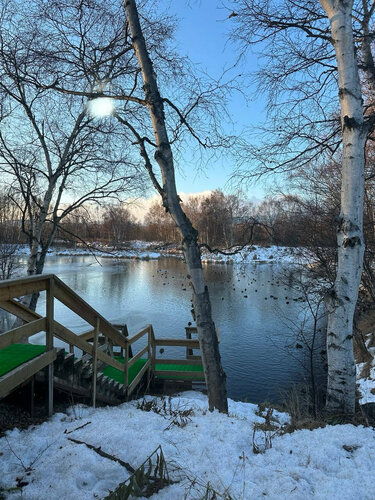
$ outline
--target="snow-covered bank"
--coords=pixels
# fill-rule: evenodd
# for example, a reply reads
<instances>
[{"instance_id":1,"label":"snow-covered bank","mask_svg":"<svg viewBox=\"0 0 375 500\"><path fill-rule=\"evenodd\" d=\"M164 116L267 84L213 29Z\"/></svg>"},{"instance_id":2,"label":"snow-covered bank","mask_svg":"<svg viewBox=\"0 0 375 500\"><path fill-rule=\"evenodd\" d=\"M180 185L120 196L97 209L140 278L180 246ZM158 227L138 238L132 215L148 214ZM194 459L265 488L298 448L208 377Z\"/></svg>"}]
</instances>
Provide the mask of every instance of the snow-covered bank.
<instances>
[{"instance_id":1,"label":"snow-covered bank","mask_svg":"<svg viewBox=\"0 0 375 500\"><path fill-rule=\"evenodd\" d=\"M175 257L182 258L182 251L176 246L170 245L166 247L160 242L130 241L128 246L120 249L109 246L97 244L93 244L91 249L83 246L71 247L60 247L56 246L51 248L48 253L52 255L80 256L93 255L100 257L117 258L142 259L157 259L161 257ZM258 245L249 245L232 255L226 255L219 253L210 253L202 248L202 262L206 263L227 264L237 264L261 262L302 263L306 261L307 250L302 248L277 246L275 245L262 247ZM19 247L18 252L21 256L28 253L28 247L25 245Z\"/></svg>"},{"instance_id":2,"label":"snow-covered bank","mask_svg":"<svg viewBox=\"0 0 375 500\"><path fill-rule=\"evenodd\" d=\"M21 432L16 429L0 440L0 493L8 499L22 498L26 500L57 499L61 500L102 498L130 475L120 464L99 455L93 450L68 440L72 438L88 443L137 467L160 443L169 466L170 475L179 482L161 490L151 498L174 500L202 498L207 482L220 493L227 493L233 499L256 499L260 498L283 499L296 498L373 500L374 494L375 429L346 425L330 426L312 431L305 430L283 435L275 435L272 439L272 447L261 454L254 454L252 444L253 424L265 420L256 414L257 406L247 403L230 401L230 415L207 412L207 398L201 394L190 392L171 399L172 408L186 409L191 407L194 413L190 415L185 426L178 427L166 416L137 409L136 402L125 403L119 407L96 409L77 407L68 414L58 414L40 426ZM277 414L281 426L286 420L286 414ZM18 484L22 484L22 497L20 490L9 491Z\"/></svg>"},{"instance_id":3,"label":"snow-covered bank","mask_svg":"<svg viewBox=\"0 0 375 500\"><path fill-rule=\"evenodd\" d=\"M271 246L267 246L249 245L233 255L214 254L203 251L202 254L202 261L206 263L233 264L237 264L262 262L300 263L305 260L307 250L296 247L286 247L273 245Z\"/></svg>"},{"instance_id":4,"label":"snow-covered bank","mask_svg":"<svg viewBox=\"0 0 375 500\"><path fill-rule=\"evenodd\" d=\"M126 248L118 249L107 245L93 244L90 248L85 246L67 247L52 246L48 251L48 255L65 256L90 256L112 258L137 259L149 260L150 259L157 259L161 256L161 252L155 250L155 244L144 242L130 242L133 243ZM20 255L28 255L29 250L26 244L18 247L17 253Z\"/></svg>"}]
</instances>

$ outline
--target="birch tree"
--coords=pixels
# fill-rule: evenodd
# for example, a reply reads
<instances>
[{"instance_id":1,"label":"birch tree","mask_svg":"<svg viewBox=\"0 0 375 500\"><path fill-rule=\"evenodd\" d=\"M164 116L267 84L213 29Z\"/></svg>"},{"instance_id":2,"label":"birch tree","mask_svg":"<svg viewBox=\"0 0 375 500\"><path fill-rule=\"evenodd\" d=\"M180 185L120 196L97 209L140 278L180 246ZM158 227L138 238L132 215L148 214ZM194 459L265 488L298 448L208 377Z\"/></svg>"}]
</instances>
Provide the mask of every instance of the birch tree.
<instances>
[{"instance_id":1,"label":"birch tree","mask_svg":"<svg viewBox=\"0 0 375 500\"><path fill-rule=\"evenodd\" d=\"M338 261L334 286L327 297L328 319L327 351L328 357L327 411L334 412L353 413L355 403L355 369L353 351L353 320L361 277L364 248L363 227L363 207L365 151L366 140L373 134L374 64L371 42L373 36L371 21L375 9L374 3L364 0L357 2L342 0L301 1L235 0L233 18L239 24L233 36L241 40L244 47L260 43L267 62L258 73L260 86L270 95L268 111L272 120L270 128L264 131L270 142L264 142L266 149L257 145L244 151L243 156L251 154L257 167L250 176L280 171L288 174L298 169L317 165L320 169L325 162L340 161L342 167L340 215L337 229ZM335 109L337 102L333 98L338 83L340 114ZM249 179L249 171L243 170L238 173Z\"/></svg>"},{"instance_id":2,"label":"birch tree","mask_svg":"<svg viewBox=\"0 0 375 500\"><path fill-rule=\"evenodd\" d=\"M170 214L180 231L183 239L183 250L188 269L193 292L193 302L196 322L201 349L204 371L207 385L210 411L216 408L223 413L228 411L225 377L221 362L215 325L212 318L211 307L208 289L204 278L197 232L184 212L181 206L181 201L177 193L173 154L165 120L164 103L160 93L153 65L148 52L140 23L136 4L134 0L125 0L124 2L130 35L134 49L142 74L145 99L150 114L155 140L155 158L161 173L162 182L160 185L154 174L150 160L140 140L141 153L144 157L153 183L162 198L163 205Z\"/></svg>"},{"instance_id":3,"label":"birch tree","mask_svg":"<svg viewBox=\"0 0 375 500\"><path fill-rule=\"evenodd\" d=\"M364 249L363 227L365 146L368 131L363 112L362 95L352 29L353 1L343 0L320 0L330 22L332 40L335 50L337 63L342 135L342 167L341 208L337 234L338 250L338 263L335 283L327 298L328 316L327 339L328 377L326 409L330 412L355 413L355 366L353 350L353 320L362 273Z\"/></svg>"}]
</instances>

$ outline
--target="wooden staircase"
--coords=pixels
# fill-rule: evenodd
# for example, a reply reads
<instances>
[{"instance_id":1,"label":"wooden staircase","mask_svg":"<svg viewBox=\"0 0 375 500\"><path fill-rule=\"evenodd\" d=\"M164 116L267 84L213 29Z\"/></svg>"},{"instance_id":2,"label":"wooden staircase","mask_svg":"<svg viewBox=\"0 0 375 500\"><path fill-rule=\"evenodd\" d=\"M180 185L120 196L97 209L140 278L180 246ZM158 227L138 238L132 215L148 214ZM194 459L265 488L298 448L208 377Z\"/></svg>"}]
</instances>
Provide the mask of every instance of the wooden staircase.
<instances>
[{"instance_id":1,"label":"wooden staircase","mask_svg":"<svg viewBox=\"0 0 375 500\"><path fill-rule=\"evenodd\" d=\"M54 362L54 387L73 395L83 396L91 399L93 390L93 370L91 360L86 360L82 357L76 359L73 353L68 353L62 348L56 350L56 359ZM106 404L116 405L126 401L124 385L119 383L99 372L96 374L96 400ZM46 373L42 371L36 374L36 379L40 381L46 380Z\"/></svg>"},{"instance_id":2,"label":"wooden staircase","mask_svg":"<svg viewBox=\"0 0 375 500\"><path fill-rule=\"evenodd\" d=\"M131 337L127 336L126 326L113 325L103 317L55 275L40 275L17 280L8 280L0 282L0 307L23 321L23 325L0 334L0 354L8 346L25 342L33 335L40 332L45 332L45 352L17 365L2 374L0 365L0 399L34 377L48 381L49 415L53 410L53 387L91 398L93 406L99 400L108 404L118 404L128 399L146 376L148 383L155 377L183 380L204 380L200 356L191 356L191 350L200 348L199 341L191 338L179 339L155 339L152 325L147 326ZM76 333L55 320L54 309L56 299L90 325L85 333ZM46 310L45 317L28 308L20 301L20 297L34 293L46 293ZM188 354L185 359L157 359L156 350L157 346L183 346ZM103 374L102 370L108 366L115 370L116 377L112 378ZM53 347L55 337L66 344L66 349ZM135 342L142 340L144 345L138 352L134 353ZM114 348L120 349L122 355L121 359L114 355ZM197 329L189 328L190 333Z\"/></svg>"}]
</instances>

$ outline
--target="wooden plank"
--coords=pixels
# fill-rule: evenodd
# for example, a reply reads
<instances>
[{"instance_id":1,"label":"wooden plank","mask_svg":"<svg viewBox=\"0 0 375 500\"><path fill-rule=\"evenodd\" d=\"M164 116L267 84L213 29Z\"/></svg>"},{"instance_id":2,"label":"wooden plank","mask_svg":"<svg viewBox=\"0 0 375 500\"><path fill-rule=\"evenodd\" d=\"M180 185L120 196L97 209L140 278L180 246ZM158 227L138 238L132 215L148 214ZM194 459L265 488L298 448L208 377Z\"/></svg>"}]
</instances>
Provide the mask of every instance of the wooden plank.
<instances>
[{"instance_id":1,"label":"wooden plank","mask_svg":"<svg viewBox=\"0 0 375 500\"><path fill-rule=\"evenodd\" d=\"M151 344L151 371L153 372L155 364L156 352L156 348L154 331L152 325L151 326L150 332Z\"/></svg>"},{"instance_id":2,"label":"wooden plank","mask_svg":"<svg viewBox=\"0 0 375 500\"><path fill-rule=\"evenodd\" d=\"M125 353L124 372L124 385L125 391L127 391L128 385L128 379L129 381L128 372L129 354L130 347L129 345L126 349L125 347Z\"/></svg>"},{"instance_id":3,"label":"wooden plank","mask_svg":"<svg viewBox=\"0 0 375 500\"><path fill-rule=\"evenodd\" d=\"M95 331L94 329L91 329L87 331L77 335L79 336L79 337L84 340L89 341L93 339Z\"/></svg>"},{"instance_id":4,"label":"wooden plank","mask_svg":"<svg viewBox=\"0 0 375 500\"><path fill-rule=\"evenodd\" d=\"M181 380L189 380L193 377L196 379L203 380L205 379L204 374L203 372L189 371L181 371L161 370L163 371L157 370L159 371L154 371L154 375L157 377L158 376L170 376L177 377Z\"/></svg>"},{"instance_id":5,"label":"wooden plank","mask_svg":"<svg viewBox=\"0 0 375 500\"><path fill-rule=\"evenodd\" d=\"M0 308L27 322L33 321L42 317L42 316L35 312L30 309L26 306L20 302L13 299L8 300L0 302Z\"/></svg>"},{"instance_id":6,"label":"wooden plank","mask_svg":"<svg viewBox=\"0 0 375 500\"><path fill-rule=\"evenodd\" d=\"M88 398L90 397L91 393L89 389L84 388L80 386L73 385L69 382L68 382L63 379L55 377L54 379L55 387L56 387L70 394L76 394L84 396ZM112 405L122 403L123 399L119 393L117 397L113 396L112 398L104 395L99 392L96 398L104 403Z\"/></svg>"},{"instance_id":7,"label":"wooden plank","mask_svg":"<svg viewBox=\"0 0 375 500\"><path fill-rule=\"evenodd\" d=\"M193 360L200 360L202 359L201 356L197 355L195 355L189 354L186 359L190 361Z\"/></svg>"},{"instance_id":8,"label":"wooden plank","mask_svg":"<svg viewBox=\"0 0 375 500\"><path fill-rule=\"evenodd\" d=\"M46 318L41 318L11 330L7 332L0 335L0 349L12 344L19 342L25 337L29 337L41 331L46 331Z\"/></svg>"},{"instance_id":9,"label":"wooden plank","mask_svg":"<svg viewBox=\"0 0 375 500\"><path fill-rule=\"evenodd\" d=\"M155 340L155 345L158 346L186 346L192 348L199 349L200 345L198 340L180 339L162 338L158 338L156 339Z\"/></svg>"},{"instance_id":10,"label":"wooden plank","mask_svg":"<svg viewBox=\"0 0 375 500\"><path fill-rule=\"evenodd\" d=\"M41 274L38 274L30 276L14 279L2 280L0 283L0 289L4 288L8 288L10 286L21 286L26 283L32 283L42 281L47 281L51 278L55 278L55 275L51 274L39 275Z\"/></svg>"},{"instance_id":11,"label":"wooden plank","mask_svg":"<svg viewBox=\"0 0 375 500\"><path fill-rule=\"evenodd\" d=\"M1 284L0 289L0 301L7 301L16 297L20 297L45 290L47 286L48 281L44 275L41 279L40 276L38 281L30 281L26 278L20 282L17 280L13 283L7 280L8 284L4 286L4 283Z\"/></svg>"},{"instance_id":12,"label":"wooden plank","mask_svg":"<svg viewBox=\"0 0 375 500\"><path fill-rule=\"evenodd\" d=\"M129 334L128 329L126 324L111 324L118 330L119 330L123 337L128 338L129 336ZM132 357L132 350L130 346L129 351L129 356ZM124 348L122 347L121 346L120 355L123 355Z\"/></svg>"},{"instance_id":13,"label":"wooden plank","mask_svg":"<svg viewBox=\"0 0 375 500\"><path fill-rule=\"evenodd\" d=\"M138 340L143 336L148 333L151 325L147 325L146 327L142 329L142 330L133 336L127 339L127 340L129 344L130 345L137 341Z\"/></svg>"},{"instance_id":14,"label":"wooden plank","mask_svg":"<svg viewBox=\"0 0 375 500\"><path fill-rule=\"evenodd\" d=\"M121 371L125 370L124 369L124 364L123 364L110 356L107 353L103 352L99 349L98 348L97 354L97 358L107 364Z\"/></svg>"},{"instance_id":15,"label":"wooden plank","mask_svg":"<svg viewBox=\"0 0 375 500\"><path fill-rule=\"evenodd\" d=\"M54 285L53 278L50 278L47 288L46 307L46 349L47 351L53 348L53 333L54 311Z\"/></svg>"},{"instance_id":16,"label":"wooden plank","mask_svg":"<svg viewBox=\"0 0 375 500\"><path fill-rule=\"evenodd\" d=\"M55 336L69 344L74 345L83 351L86 352L92 356L93 352L93 346L84 340L83 340L78 336L70 330L61 324L54 320L54 330Z\"/></svg>"},{"instance_id":17,"label":"wooden plank","mask_svg":"<svg viewBox=\"0 0 375 500\"><path fill-rule=\"evenodd\" d=\"M158 364L169 365L167 364L174 365L202 365L202 362L200 356L199 359L159 359L155 358L155 363Z\"/></svg>"},{"instance_id":18,"label":"wooden plank","mask_svg":"<svg viewBox=\"0 0 375 500\"><path fill-rule=\"evenodd\" d=\"M50 278L47 285L46 308L46 351L49 351L53 349L53 343L54 333L53 329L54 315L54 283L53 278ZM54 367L52 363L48 367L48 415L52 417L53 411L53 383Z\"/></svg>"},{"instance_id":19,"label":"wooden plank","mask_svg":"<svg viewBox=\"0 0 375 500\"><path fill-rule=\"evenodd\" d=\"M92 401L92 405L95 409L96 405L96 394L97 372L97 364L98 344L98 340L100 324L100 319L96 317L96 323L94 331L93 348L92 366L93 376L93 380Z\"/></svg>"},{"instance_id":20,"label":"wooden plank","mask_svg":"<svg viewBox=\"0 0 375 500\"><path fill-rule=\"evenodd\" d=\"M197 327L185 327L186 334L187 333L197 333Z\"/></svg>"},{"instance_id":21,"label":"wooden plank","mask_svg":"<svg viewBox=\"0 0 375 500\"><path fill-rule=\"evenodd\" d=\"M56 321L54 321L54 327L55 335L62 340L77 347L88 354L93 355L93 345L83 340L77 335ZM115 368L123 371L124 365L118 361L112 358L107 354L103 352L98 349L97 354L97 358Z\"/></svg>"},{"instance_id":22,"label":"wooden plank","mask_svg":"<svg viewBox=\"0 0 375 500\"><path fill-rule=\"evenodd\" d=\"M0 398L2 398L9 394L15 388L23 383L46 366L52 363L56 358L56 350L54 349L40 355L25 363L19 366L15 369L0 378Z\"/></svg>"},{"instance_id":23,"label":"wooden plank","mask_svg":"<svg viewBox=\"0 0 375 500\"><path fill-rule=\"evenodd\" d=\"M134 379L130 385L128 389L128 396L131 394L140 381L145 372L148 370L151 365L151 360L148 360Z\"/></svg>"},{"instance_id":24,"label":"wooden plank","mask_svg":"<svg viewBox=\"0 0 375 500\"><path fill-rule=\"evenodd\" d=\"M129 368L139 359L147 352L148 352L148 345L145 347L138 353L129 360L128 365Z\"/></svg>"},{"instance_id":25,"label":"wooden plank","mask_svg":"<svg viewBox=\"0 0 375 500\"><path fill-rule=\"evenodd\" d=\"M60 280L59 278L55 277L55 297L74 312L94 327L95 325L96 317L100 317L101 327L101 332L106 336L110 338L118 345L122 347L126 347L126 339L102 316L78 295Z\"/></svg>"}]
</instances>

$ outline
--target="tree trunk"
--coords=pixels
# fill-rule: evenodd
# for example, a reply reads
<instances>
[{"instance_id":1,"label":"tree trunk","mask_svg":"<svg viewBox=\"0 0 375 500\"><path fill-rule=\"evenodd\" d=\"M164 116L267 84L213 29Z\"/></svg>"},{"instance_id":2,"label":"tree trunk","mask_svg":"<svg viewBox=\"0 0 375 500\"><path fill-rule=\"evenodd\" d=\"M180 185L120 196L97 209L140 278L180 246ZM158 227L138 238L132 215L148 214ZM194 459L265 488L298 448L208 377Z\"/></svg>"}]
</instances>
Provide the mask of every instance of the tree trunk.
<instances>
[{"instance_id":1,"label":"tree trunk","mask_svg":"<svg viewBox=\"0 0 375 500\"><path fill-rule=\"evenodd\" d=\"M162 177L162 188L159 192L163 198L163 205L170 213L182 235L184 253L189 272L189 278L192 285L194 310L201 350L204 370L207 386L210 411L216 408L223 413L228 411L226 387L226 377L222 367L214 323L212 319L209 295L203 274L200 251L197 241L197 232L194 228L182 209L176 188L173 156L166 128L163 101L160 95L152 63L148 53L140 24L135 0L124 0L125 8L133 45L142 73L144 84L145 97L150 114L157 146L155 157L160 169Z\"/></svg>"},{"instance_id":2,"label":"tree trunk","mask_svg":"<svg viewBox=\"0 0 375 500\"><path fill-rule=\"evenodd\" d=\"M352 1L340 0L320 0L330 21L332 41L335 49L338 69L339 92L343 141L342 164L341 209L337 236L338 246L338 261L336 278L334 286L327 298L328 321L327 334L328 377L326 409L328 412L349 414L355 411L355 366L353 350L353 320L361 277L364 251L363 224L364 192L364 158L366 135L367 131L364 122L362 97L352 31Z\"/></svg>"}]
</instances>

